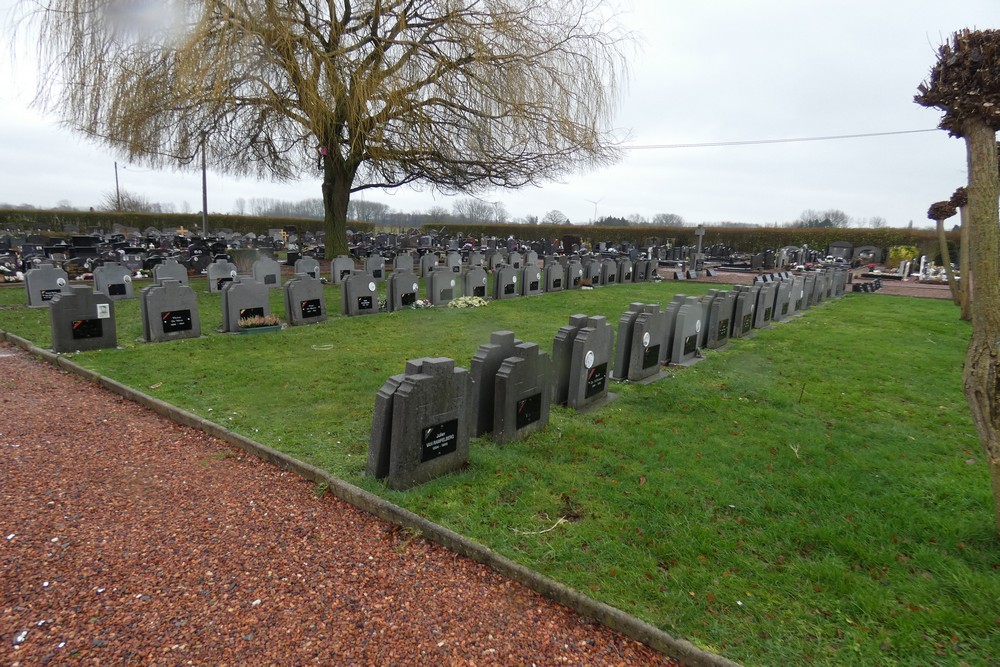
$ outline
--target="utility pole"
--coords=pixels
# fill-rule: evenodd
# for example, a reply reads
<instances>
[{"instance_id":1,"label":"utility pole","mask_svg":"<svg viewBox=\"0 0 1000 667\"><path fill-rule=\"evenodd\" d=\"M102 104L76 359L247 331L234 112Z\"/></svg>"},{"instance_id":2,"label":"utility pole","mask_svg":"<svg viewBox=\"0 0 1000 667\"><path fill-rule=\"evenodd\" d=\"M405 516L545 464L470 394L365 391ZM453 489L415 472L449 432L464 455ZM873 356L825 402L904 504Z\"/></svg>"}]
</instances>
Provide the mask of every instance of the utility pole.
<instances>
[{"instance_id":1,"label":"utility pole","mask_svg":"<svg viewBox=\"0 0 1000 667\"><path fill-rule=\"evenodd\" d=\"M202 179L202 198L203 202L202 215L202 237L207 239L207 222L208 218L207 207L207 182L206 159L205 143L206 137L205 131L201 132L201 157Z\"/></svg>"},{"instance_id":2,"label":"utility pole","mask_svg":"<svg viewBox=\"0 0 1000 667\"><path fill-rule=\"evenodd\" d=\"M119 186L118 167L116 160L114 163L115 172L116 192L116 210L120 213L122 209L121 204L121 199Z\"/></svg>"}]
</instances>

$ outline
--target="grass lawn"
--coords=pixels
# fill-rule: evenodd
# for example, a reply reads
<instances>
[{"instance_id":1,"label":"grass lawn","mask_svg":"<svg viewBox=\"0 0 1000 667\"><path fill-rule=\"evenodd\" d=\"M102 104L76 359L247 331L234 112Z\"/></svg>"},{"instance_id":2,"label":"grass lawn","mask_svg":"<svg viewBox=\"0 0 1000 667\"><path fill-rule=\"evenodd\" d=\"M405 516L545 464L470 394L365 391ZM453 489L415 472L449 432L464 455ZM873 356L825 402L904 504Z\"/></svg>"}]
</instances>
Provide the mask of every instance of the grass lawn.
<instances>
[{"instance_id":1,"label":"grass lawn","mask_svg":"<svg viewBox=\"0 0 1000 667\"><path fill-rule=\"evenodd\" d=\"M674 293L702 294L710 285L672 282L608 287L492 303L486 308L416 310L358 318L333 317L323 324L254 336L219 335L221 300L196 279L203 332L201 339L157 344L142 343L138 301L115 303L120 348L73 355L75 361L320 467L466 535L505 555L679 636L748 665L995 665L1000 655L1000 543L995 536L987 470L961 389L961 367L970 332L951 302L853 293L727 347L651 386L614 385L620 399L589 415L554 407L549 429L502 448L485 439L473 441L468 469L403 493L363 477L375 391L410 358L450 356L464 367L493 330L508 329L550 352L555 334L571 314L605 315L614 325L631 301L667 303ZM0 327L49 347L48 310L26 308L23 288L0 288ZM327 286L327 307L339 311L339 287ZM273 291L272 311L283 313L280 291Z\"/></svg>"}]
</instances>

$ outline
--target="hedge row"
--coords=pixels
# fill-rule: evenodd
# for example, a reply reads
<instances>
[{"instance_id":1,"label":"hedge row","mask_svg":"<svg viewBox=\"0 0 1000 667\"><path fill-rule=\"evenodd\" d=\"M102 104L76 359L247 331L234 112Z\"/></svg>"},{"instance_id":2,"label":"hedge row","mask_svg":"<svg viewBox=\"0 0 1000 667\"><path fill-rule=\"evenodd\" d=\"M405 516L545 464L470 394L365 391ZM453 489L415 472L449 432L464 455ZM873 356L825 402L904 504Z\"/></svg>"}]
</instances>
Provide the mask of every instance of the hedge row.
<instances>
[{"instance_id":1,"label":"hedge row","mask_svg":"<svg viewBox=\"0 0 1000 667\"><path fill-rule=\"evenodd\" d=\"M868 245L884 248L903 245L916 246L922 254L937 253L936 232L926 229L892 228L868 229L861 228L706 227L703 246L720 244L741 252L754 252L770 248L807 245L822 250L835 241L848 241L856 247ZM561 239L565 236L578 236L584 243L592 244L602 241L616 243L628 242L641 246L669 243L676 245L695 245L697 241L694 227L657 227L649 226L615 227L556 225L425 225L421 231L455 235L459 233L477 238L492 236L526 240ZM96 228L110 230L114 224L141 229L172 227L201 230L202 218L197 214L158 214L85 211L0 210L0 229L27 231L41 229L63 234L70 225L84 232ZM209 229L230 229L242 233L265 233L269 230L293 226L300 231L321 231L323 222L319 220L227 215L209 215ZM368 223L351 223L351 229L371 231L375 228ZM958 239L958 232L950 232L949 238Z\"/></svg>"}]
</instances>

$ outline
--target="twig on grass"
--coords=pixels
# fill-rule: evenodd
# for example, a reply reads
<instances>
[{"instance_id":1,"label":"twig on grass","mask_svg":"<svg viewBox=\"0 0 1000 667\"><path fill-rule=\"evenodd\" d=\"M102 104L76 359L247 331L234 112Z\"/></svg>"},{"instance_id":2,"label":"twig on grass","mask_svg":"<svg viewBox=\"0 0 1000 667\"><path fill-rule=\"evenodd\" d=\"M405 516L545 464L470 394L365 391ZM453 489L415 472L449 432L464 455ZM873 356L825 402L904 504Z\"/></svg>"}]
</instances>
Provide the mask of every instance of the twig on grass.
<instances>
[{"instance_id":1,"label":"twig on grass","mask_svg":"<svg viewBox=\"0 0 1000 667\"><path fill-rule=\"evenodd\" d=\"M552 526L546 529L539 531L523 531L516 529L511 529L515 532L522 535L538 535L546 533L554 529L560 525L560 524L568 522L567 518L565 516L559 518Z\"/></svg>"}]
</instances>

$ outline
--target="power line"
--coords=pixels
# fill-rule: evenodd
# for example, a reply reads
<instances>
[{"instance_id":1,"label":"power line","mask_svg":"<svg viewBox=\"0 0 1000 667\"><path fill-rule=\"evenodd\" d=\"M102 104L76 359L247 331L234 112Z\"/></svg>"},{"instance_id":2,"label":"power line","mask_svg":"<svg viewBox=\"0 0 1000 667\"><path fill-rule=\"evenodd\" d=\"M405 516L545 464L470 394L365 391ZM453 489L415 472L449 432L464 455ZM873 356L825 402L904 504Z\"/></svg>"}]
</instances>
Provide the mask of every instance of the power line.
<instances>
[{"instance_id":1,"label":"power line","mask_svg":"<svg viewBox=\"0 0 1000 667\"><path fill-rule=\"evenodd\" d=\"M927 129L909 130L871 133L806 137L756 140L674 144L625 145L621 148L628 150L644 150L689 148L720 147L788 143L820 141L862 138L934 132L941 131L937 128Z\"/></svg>"}]
</instances>

